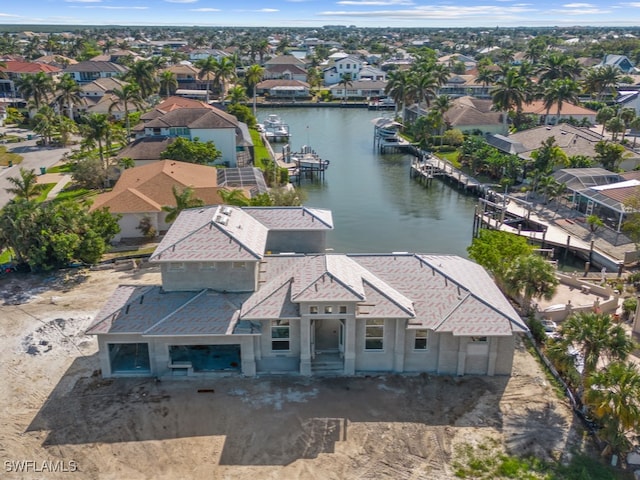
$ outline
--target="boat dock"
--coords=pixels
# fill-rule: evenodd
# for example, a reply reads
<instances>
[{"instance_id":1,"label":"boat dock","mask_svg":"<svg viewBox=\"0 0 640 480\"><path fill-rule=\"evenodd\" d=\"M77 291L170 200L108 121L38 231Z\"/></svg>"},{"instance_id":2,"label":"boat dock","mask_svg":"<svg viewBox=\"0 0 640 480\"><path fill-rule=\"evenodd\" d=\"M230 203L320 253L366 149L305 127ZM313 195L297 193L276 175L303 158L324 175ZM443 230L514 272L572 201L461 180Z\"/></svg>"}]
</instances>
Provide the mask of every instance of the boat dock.
<instances>
[{"instance_id":1,"label":"boat dock","mask_svg":"<svg viewBox=\"0 0 640 480\"><path fill-rule=\"evenodd\" d=\"M417 145L408 141L399 134L399 130L403 125L391 119L383 117L379 117L372 120L374 124L374 148L378 149L382 154L390 151L395 152L408 152L415 155L418 150Z\"/></svg>"},{"instance_id":2,"label":"boat dock","mask_svg":"<svg viewBox=\"0 0 640 480\"><path fill-rule=\"evenodd\" d=\"M428 186L434 177L440 177L458 185L461 188L468 192L483 196L492 193L491 185L484 184L453 166L450 162L442 159L433 154L420 151L420 156L412 161L410 172L410 176L417 179Z\"/></svg>"},{"instance_id":3,"label":"boat dock","mask_svg":"<svg viewBox=\"0 0 640 480\"><path fill-rule=\"evenodd\" d=\"M308 146L303 146L299 152L291 152L289 143L283 146L282 156L278 160L278 166L289 169L289 176L291 180L295 181L299 184L302 179L315 179L324 180L325 173L329 166L330 161L326 159L322 159L313 149Z\"/></svg>"},{"instance_id":4,"label":"boat dock","mask_svg":"<svg viewBox=\"0 0 640 480\"><path fill-rule=\"evenodd\" d=\"M497 201L480 198L474 214L473 237L477 236L480 229L485 228L500 230L526 237L530 243L537 245L542 249L553 249L561 253L555 256L566 259L568 253L588 262L588 267L605 268L609 272L620 272L625 265L635 261L632 255L635 251L635 244L625 237L618 235L613 239L608 237L608 231L592 232L577 218L570 218L573 213L566 206L560 213L513 196L503 196Z\"/></svg>"}]
</instances>

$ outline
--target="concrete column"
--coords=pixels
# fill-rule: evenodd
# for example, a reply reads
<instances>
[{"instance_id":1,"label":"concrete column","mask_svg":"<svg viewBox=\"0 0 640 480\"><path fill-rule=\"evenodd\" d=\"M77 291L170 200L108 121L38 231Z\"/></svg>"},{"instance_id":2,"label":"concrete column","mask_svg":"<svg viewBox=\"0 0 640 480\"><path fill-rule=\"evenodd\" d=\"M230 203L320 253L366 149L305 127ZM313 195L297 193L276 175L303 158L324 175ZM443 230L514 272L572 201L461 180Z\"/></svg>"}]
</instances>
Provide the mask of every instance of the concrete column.
<instances>
[{"instance_id":1,"label":"concrete column","mask_svg":"<svg viewBox=\"0 0 640 480\"><path fill-rule=\"evenodd\" d=\"M248 376L256 376L256 366L254 350L254 337L248 337L242 340L241 347L241 368L243 375Z\"/></svg>"},{"instance_id":2,"label":"concrete column","mask_svg":"<svg viewBox=\"0 0 640 480\"><path fill-rule=\"evenodd\" d=\"M346 318L345 327L345 331L344 346L345 350L344 355L344 371L345 375L351 375L355 374L356 343L356 321L355 316L350 316Z\"/></svg>"},{"instance_id":3,"label":"concrete column","mask_svg":"<svg viewBox=\"0 0 640 480\"><path fill-rule=\"evenodd\" d=\"M311 341L310 332L310 321L309 317L303 316L300 322L300 375L311 375L311 362L310 339Z\"/></svg>"},{"instance_id":4,"label":"concrete column","mask_svg":"<svg viewBox=\"0 0 640 480\"><path fill-rule=\"evenodd\" d=\"M489 343L488 361L487 368L487 376L495 376L495 371L496 363L498 352L497 352L500 341L501 340L489 337L488 339Z\"/></svg>"},{"instance_id":5,"label":"concrete column","mask_svg":"<svg viewBox=\"0 0 640 480\"><path fill-rule=\"evenodd\" d=\"M405 350L406 338L406 319L397 319L396 321L394 355L394 371L399 373L404 371Z\"/></svg>"},{"instance_id":6,"label":"concrete column","mask_svg":"<svg viewBox=\"0 0 640 480\"><path fill-rule=\"evenodd\" d=\"M466 351L468 339L467 337L459 337L458 340L459 344L458 349L457 375L460 376L464 375L466 364Z\"/></svg>"}]
</instances>

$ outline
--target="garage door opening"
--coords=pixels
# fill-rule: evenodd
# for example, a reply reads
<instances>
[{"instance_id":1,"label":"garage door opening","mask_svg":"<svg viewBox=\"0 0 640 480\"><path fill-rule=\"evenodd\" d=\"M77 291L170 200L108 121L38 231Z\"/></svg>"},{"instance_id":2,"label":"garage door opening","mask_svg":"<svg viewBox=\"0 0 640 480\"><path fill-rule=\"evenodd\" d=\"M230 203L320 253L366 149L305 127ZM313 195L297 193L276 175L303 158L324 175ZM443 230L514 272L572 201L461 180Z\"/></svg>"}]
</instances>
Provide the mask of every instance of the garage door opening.
<instances>
[{"instance_id":1,"label":"garage door opening","mask_svg":"<svg viewBox=\"0 0 640 480\"><path fill-rule=\"evenodd\" d=\"M172 364L185 365L190 364L194 372L228 371L241 370L240 351L240 345L179 345L179 346L169 346L170 359Z\"/></svg>"},{"instance_id":2,"label":"garage door opening","mask_svg":"<svg viewBox=\"0 0 640 480\"><path fill-rule=\"evenodd\" d=\"M149 348L147 343L123 343L121 344L109 344L109 356L112 373L126 373L130 374L135 373L146 374L150 372Z\"/></svg>"}]
</instances>

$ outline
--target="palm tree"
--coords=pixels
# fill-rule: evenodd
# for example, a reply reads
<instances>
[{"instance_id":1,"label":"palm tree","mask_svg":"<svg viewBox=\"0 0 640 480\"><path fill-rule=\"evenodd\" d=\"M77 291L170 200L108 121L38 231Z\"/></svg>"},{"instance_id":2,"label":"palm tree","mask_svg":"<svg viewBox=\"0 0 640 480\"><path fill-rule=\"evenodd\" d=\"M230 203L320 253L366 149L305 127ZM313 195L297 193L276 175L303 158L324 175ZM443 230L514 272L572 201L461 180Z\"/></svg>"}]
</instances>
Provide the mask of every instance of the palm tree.
<instances>
[{"instance_id":1,"label":"palm tree","mask_svg":"<svg viewBox=\"0 0 640 480\"><path fill-rule=\"evenodd\" d=\"M596 121L602 125L602 131L601 135L604 136L605 128L608 121L616 115L615 110L611 107L604 107L597 111L596 117Z\"/></svg>"},{"instance_id":2,"label":"palm tree","mask_svg":"<svg viewBox=\"0 0 640 480\"><path fill-rule=\"evenodd\" d=\"M560 79L576 79L581 75L583 68L576 59L567 55L555 52L554 52L544 56L538 69L539 79L539 83L543 84L548 81Z\"/></svg>"},{"instance_id":3,"label":"palm tree","mask_svg":"<svg viewBox=\"0 0 640 480\"><path fill-rule=\"evenodd\" d=\"M175 200L175 206L163 206L162 210L168 213L165 218L166 223L172 223L179 215L184 210L190 208L200 207L204 205L204 201L198 198L194 197L194 192L192 187L186 187L180 191L178 187L174 185L172 188L173 195Z\"/></svg>"},{"instance_id":4,"label":"palm tree","mask_svg":"<svg viewBox=\"0 0 640 480\"><path fill-rule=\"evenodd\" d=\"M215 74L217 66L217 60L213 57L209 56L209 57L199 60L195 62L195 66L200 69L197 75L199 80L206 79L206 103L209 104L209 98L211 79Z\"/></svg>"},{"instance_id":5,"label":"palm tree","mask_svg":"<svg viewBox=\"0 0 640 480\"><path fill-rule=\"evenodd\" d=\"M347 90L349 86L352 86L352 77L351 73L348 72L346 73L341 74L340 78L339 85L343 86L343 92L344 92L343 96L345 103L347 100Z\"/></svg>"},{"instance_id":6,"label":"palm tree","mask_svg":"<svg viewBox=\"0 0 640 480\"><path fill-rule=\"evenodd\" d=\"M32 75L25 75L16 81L16 85L22 96L26 101L32 99L34 103L36 111L40 110L43 101L47 99L48 94L53 93L54 89L54 83L51 77L43 72L39 72Z\"/></svg>"},{"instance_id":7,"label":"palm tree","mask_svg":"<svg viewBox=\"0 0 640 480\"><path fill-rule=\"evenodd\" d=\"M164 70L160 75L159 84L160 92L164 92L165 96L168 97L178 88L178 82L175 73L169 70Z\"/></svg>"},{"instance_id":8,"label":"palm tree","mask_svg":"<svg viewBox=\"0 0 640 480\"><path fill-rule=\"evenodd\" d=\"M257 95L256 92L256 87L258 83L262 80L264 73L264 68L257 64L253 64L246 69L245 76L245 80L247 84L252 90L252 95L253 113L255 117L257 115L256 100Z\"/></svg>"},{"instance_id":9,"label":"palm tree","mask_svg":"<svg viewBox=\"0 0 640 480\"><path fill-rule=\"evenodd\" d=\"M239 189L230 189L232 190L224 189L220 189L219 192L220 196L225 204L229 205L240 206L250 206L250 199L247 198L243 190Z\"/></svg>"},{"instance_id":10,"label":"palm tree","mask_svg":"<svg viewBox=\"0 0 640 480\"><path fill-rule=\"evenodd\" d=\"M588 380L591 387L585 394L585 401L591 407L603 426L603 436L607 441L609 450L619 453L627 453L629 447L628 436L632 432L637 431L640 426L640 373L634 363L612 362L604 370L592 373Z\"/></svg>"},{"instance_id":11,"label":"palm tree","mask_svg":"<svg viewBox=\"0 0 640 480\"><path fill-rule=\"evenodd\" d=\"M492 99L494 107L499 111L502 111L504 116L503 119L506 127L509 112L515 109L517 114L521 111L526 95L526 81L521 77L516 69L511 68L507 70L506 74L495 82L495 86L492 90Z\"/></svg>"},{"instance_id":12,"label":"palm tree","mask_svg":"<svg viewBox=\"0 0 640 480\"><path fill-rule=\"evenodd\" d=\"M597 371L599 362L604 359L609 360L626 360L634 347L634 343L621 325L614 323L610 315L592 312L580 312L572 315L561 325L560 330L563 341L567 345L574 345L582 355L584 362L584 366L582 374L583 386L585 393L588 386L588 380L592 373Z\"/></svg>"},{"instance_id":13,"label":"palm tree","mask_svg":"<svg viewBox=\"0 0 640 480\"><path fill-rule=\"evenodd\" d=\"M109 130L111 126L106 114L94 113L84 118L84 123L82 126L82 133L86 140L91 143L97 143L100 160L104 170L106 173L107 167L105 162L104 147L104 142L106 142L110 134Z\"/></svg>"},{"instance_id":14,"label":"palm tree","mask_svg":"<svg viewBox=\"0 0 640 480\"><path fill-rule=\"evenodd\" d=\"M623 120L619 116L615 116L607 121L605 125L606 130L612 133L612 140L617 142L618 134L622 133L626 130L626 126Z\"/></svg>"},{"instance_id":15,"label":"palm tree","mask_svg":"<svg viewBox=\"0 0 640 480\"><path fill-rule=\"evenodd\" d=\"M556 123L559 123L560 116L563 103L567 102L575 105L579 103L578 95L580 90L578 83L571 79L566 78L562 79L557 79L548 83L543 95L544 105L546 109L548 118L551 107L555 105L557 106L556 117Z\"/></svg>"},{"instance_id":16,"label":"palm tree","mask_svg":"<svg viewBox=\"0 0 640 480\"><path fill-rule=\"evenodd\" d=\"M41 135L45 144L50 144L58 123L58 117L51 106L45 105L37 113L34 118L35 122L34 129L35 132Z\"/></svg>"},{"instance_id":17,"label":"palm tree","mask_svg":"<svg viewBox=\"0 0 640 480\"><path fill-rule=\"evenodd\" d=\"M625 133L630 124L636 117L636 113L635 109L631 108L624 108L619 111L618 115L620 119L624 122L625 128L622 133L621 142L624 142Z\"/></svg>"},{"instance_id":18,"label":"palm tree","mask_svg":"<svg viewBox=\"0 0 640 480\"><path fill-rule=\"evenodd\" d=\"M397 116L399 110L404 108L407 97L407 92L408 74L406 71L396 70L389 73L387 77L387 84L384 91L386 95L387 95L393 99L395 104L395 115Z\"/></svg>"},{"instance_id":19,"label":"palm tree","mask_svg":"<svg viewBox=\"0 0 640 480\"><path fill-rule=\"evenodd\" d=\"M551 299L555 293L559 282L555 275L553 266L543 258L535 253L530 255L522 256L515 259L508 275L508 283L516 293L523 293L523 306L525 311L529 312L531 308L531 300L534 298L540 298Z\"/></svg>"},{"instance_id":20,"label":"palm tree","mask_svg":"<svg viewBox=\"0 0 640 480\"><path fill-rule=\"evenodd\" d=\"M12 187L5 188L6 192L22 199L29 200L40 195L40 194L44 188L44 184L37 184L37 176L34 169L28 170L24 168L20 168L18 177L8 177L7 180L12 186Z\"/></svg>"},{"instance_id":21,"label":"palm tree","mask_svg":"<svg viewBox=\"0 0 640 480\"><path fill-rule=\"evenodd\" d=\"M440 118L439 123L441 127L440 130L440 141L442 146L444 131L446 126L446 122L444 120L444 116L448 110L452 107L452 103L451 98L447 95L439 95L434 101L432 110L436 112Z\"/></svg>"},{"instance_id":22,"label":"palm tree","mask_svg":"<svg viewBox=\"0 0 640 480\"><path fill-rule=\"evenodd\" d=\"M231 59L227 57L223 57L215 63L214 78L215 82L219 85L221 93L220 97L223 104L226 96L227 84L234 82L237 78L235 65Z\"/></svg>"},{"instance_id":23,"label":"palm tree","mask_svg":"<svg viewBox=\"0 0 640 480\"><path fill-rule=\"evenodd\" d=\"M133 64L125 76L125 79L134 82L139 86L140 96L144 99L157 92L158 84L155 72L156 72L154 64L148 60L141 60Z\"/></svg>"},{"instance_id":24,"label":"palm tree","mask_svg":"<svg viewBox=\"0 0 640 480\"><path fill-rule=\"evenodd\" d=\"M226 99L230 100L231 104L238 104L244 102L248 99L245 87L241 85L236 85L229 90Z\"/></svg>"},{"instance_id":25,"label":"palm tree","mask_svg":"<svg viewBox=\"0 0 640 480\"><path fill-rule=\"evenodd\" d=\"M65 73L60 78L56 86L57 94L57 100L60 106L60 112L63 112L64 108L67 107L67 116L73 120L73 106L78 105L82 103L81 89L80 87L69 73Z\"/></svg>"},{"instance_id":26,"label":"palm tree","mask_svg":"<svg viewBox=\"0 0 640 480\"><path fill-rule=\"evenodd\" d=\"M629 124L629 128L636 133L633 135L634 139L632 148L635 149L636 145L636 141L638 134L639 129L640 131L640 117L636 116Z\"/></svg>"},{"instance_id":27,"label":"palm tree","mask_svg":"<svg viewBox=\"0 0 640 480\"><path fill-rule=\"evenodd\" d=\"M495 78L495 74L492 70L485 66L483 66L478 68L478 74L475 79L475 81L481 83L485 87L489 86L494 82Z\"/></svg>"},{"instance_id":28,"label":"palm tree","mask_svg":"<svg viewBox=\"0 0 640 480\"><path fill-rule=\"evenodd\" d=\"M141 96L140 87L135 83L130 83L120 88L113 88L112 95L115 97L109 107L109 113L115 107L122 103L124 109L125 121L125 126L127 137L127 144L130 138L130 130L129 107L131 104L137 108L142 108L143 102Z\"/></svg>"}]
</instances>

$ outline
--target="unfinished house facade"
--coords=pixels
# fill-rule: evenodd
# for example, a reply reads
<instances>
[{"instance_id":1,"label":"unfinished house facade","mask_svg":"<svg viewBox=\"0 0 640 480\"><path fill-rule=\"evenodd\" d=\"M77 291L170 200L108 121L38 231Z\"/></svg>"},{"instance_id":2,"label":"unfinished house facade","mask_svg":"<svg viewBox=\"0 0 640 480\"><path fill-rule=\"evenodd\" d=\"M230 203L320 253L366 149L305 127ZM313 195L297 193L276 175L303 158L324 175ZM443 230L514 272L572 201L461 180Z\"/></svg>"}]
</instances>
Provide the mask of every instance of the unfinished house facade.
<instances>
[{"instance_id":1,"label":"unfinished house facade","mask_svg":"<svg viewBox=\"0 0 640 480\"><path fill-rule=\"evenodd\" d=\"M317 374L351 375L372 372L424 372L455 375L510 375L516 335L528 329L482 267L458 256L403 253L369 255L325 253L327 233L333 228L331 211L301 207L247 207L218 206L183 211L149 260L160 265L163 285L120 286L98 314L87 333L97 335L103 376L194 376L280 374L312 375Z\"/></svg>"}]
</instances>

